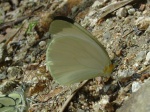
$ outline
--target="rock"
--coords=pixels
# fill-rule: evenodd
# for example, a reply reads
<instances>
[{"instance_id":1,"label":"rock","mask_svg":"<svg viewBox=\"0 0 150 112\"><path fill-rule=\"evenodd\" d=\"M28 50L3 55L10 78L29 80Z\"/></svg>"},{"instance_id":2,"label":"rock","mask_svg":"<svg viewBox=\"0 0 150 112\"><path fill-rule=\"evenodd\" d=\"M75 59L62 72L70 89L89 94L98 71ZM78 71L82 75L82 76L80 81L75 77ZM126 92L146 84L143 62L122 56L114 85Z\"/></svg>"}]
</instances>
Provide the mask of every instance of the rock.
<instances>
[{"instance_id":1,"label":"rock","mask_svg":"<svg viewBox=\"0 0 150 112\"><path fill-rule=\"evenodd\" d=\"M103 37L107 42L110 38L111 40L112 35L109 31L107 31L103 33Z\"/></svg>"},{"instance_id":2,"label":"rock","mask_svg":"<svg viewBox=\"0 0 150 112\"><path fill-rule=\"evenodd\" d=\"M150 24L149 27L146 29L145 34L146 32L149 36L150 32Z\"/></svg>"},{"instance_id":3,"label":"rock","mask_svg":"<svg viewBox=\"0 0 150 112\"><path fill-rule=\"evenodd\" d=\"M146 61L150 61L150 51L149 51L146 56Z\"/></svg>"},{"instance_id":4,"label":"rock","mask_svg":"<svg viewBox=\"0 0 150 112\"><path fill-rule=\"evenodd\" d=\"M139 65L139 63L137 62L133 64L133 68L136 69L138 69Z\"/></svg>"},{"instance_id":5,"label":"rock","mask_svg":"<svg viewBox=\"0 0 150 112\"><path fill-rule=\"evenodd\" d=\"M128 10L128 14L131 15L133 15L135 13L135 9L133 8L132 8Z\"/></svg>"},{"instance_id":6,"label":"rock","mask_svg":"<svg viewBox=\"0 0 150 112\"><path fill-rule=\"evenodd\" d=\"M5 61L11 61L13 59L11 57L7 57L6 56Z\"/></svg>"},{"instance_id":7,"label":"rock","mask_svg":"<svg viewBox=\"0 0 150 112\"><path fill-rule=\"evenodd\" d=\"M135 80L132 84L132 92L135 92L140 89L141 85L141 83L136 81Z\"/></svg>"},{"instance_id":8,"label":"rock","mask_svg":"<svg viewBox=\"0 0 150 112\"><path fill-rule=\"evenodd\" d=\"M96 12L97 11L93 10L89 12L88 15L89 17L94 15Z\"/></svg>"},{"instance_id":9,"label":"rock","mask_svg":"<svg viewBox=\"0 0 150 112\"><path fill-rule=\"evenodd\" d=\"M138 11L136 11L134 15L135 16L139 17L140 16L142 15L142 12Z\"/></svg>"},{"instance_id":10,"label":"rock","mask_svg":"<svg viewBox=\"0 0 150 112\"><path fill-rule=\"evenodd\" d=\"M136 56L136 57L135 61L138 62L142 61L145 57L146 55L146 51L140 51Z\"/></svg>"},{"instance_id":11,"label":"rock","mask_svg":"<svg viewBox=\"0 0 150 112\"><path fill-rule=\"evenodd\" d=\"M27 39L28 45L31 46L35 43L36 43L36 39L37 38L33 37L28 36Z\"/></svg>"},{"instance_id":12,"label":"rock","mask_svg":"<svg viewBox=\"0 0 150 112\"><path fill-rule=\"evenodd\" d=\"M137 92L133 93L130 98L123 103L123 105L115 112L150 112L150 91L149 86L150 88L150 79L146 81Z\"/></svg>"},{"instance_id":13,"label":"rock","mask_svg":"<svg viewBox=\"0 0 150 112\"><path fill-rule=\"evenodd\" d=\"M140 17L135 21L135 25L139 28L138 29L142 30L146 30L150 25L150 17L146 17L142 16L144 17Z\"/></svg>"},{"instance_id":14,"label":"rock","mask_svg":"<svg viewBox=\"0 0 150 112\"><path fill-rule=\"evenodd\" d=\"M103 3L99 1L95 1L92 6L92 8L99 8L103 6Z\"/></svg>"},{"instance_id":15,"label":"rock","mask_svg":"<svg viewBox=\"0 0 150 112\"><path fill-rule=\"evenodd\" d=\"M144 65L149 65L150 63L150 51L149 51L146 56L146 62L145 60Z\"/></svg>"},{"instance_id":16,"label":"rock","mask_svg":"<svg viewBox=\"0 0 150 112\"><path fill-rule=\"evenodd\" d=\"M40 41L42 42L39 42L40 47L42 47L46 46L46 42L44 41Z\"/></svg>"},{"instance_id":17,"label":"rock","mask_svg":"<svg viewBox=\"0 0 150 112\"><path fill-rule=\"evenodd\" d=\"M119 70L118 73L118 77L120 78L124 78L129 77L133 75L134 71L130 69L126 69L128 70Z\"/></svg>"},{"instance_id":18,"label":"rock","mask_svg":"<svg viewBox=\"0 0 150 112\"><path fill-rule=\"evenodd\" d=\"M126 8L121 8L116 12L116 16L121 17L126 17L127 16L127 12Z\"/></svg>"}]
</instances>

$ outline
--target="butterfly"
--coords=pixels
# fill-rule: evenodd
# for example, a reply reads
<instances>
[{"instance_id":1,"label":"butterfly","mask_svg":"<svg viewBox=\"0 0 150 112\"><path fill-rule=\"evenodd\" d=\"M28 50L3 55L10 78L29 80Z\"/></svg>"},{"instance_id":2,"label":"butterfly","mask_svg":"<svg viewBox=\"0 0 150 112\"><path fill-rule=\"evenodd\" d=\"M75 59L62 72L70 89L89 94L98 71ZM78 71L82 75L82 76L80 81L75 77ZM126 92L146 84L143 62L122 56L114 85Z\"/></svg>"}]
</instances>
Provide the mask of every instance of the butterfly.
<instances>
[{"instance_id":1,"label":"butterfly","mask_svg":"<svg viewBox=\"0 0 150 112\"><path fill-rule=\"evenodd\" d=\"M113 69L113 64L112 64L107 52L102 44L89 32L71 19L66 17L58 16L57 17L56 16L52 22L51 22L49 31L51 35L52 38L49 43L47 47L46 56L46 66L55 81L62 85L68 85L85 80L93 78L98 76L102 76L106 77L110 76L111 73Z\"/></svg>"},{"instance_id":2,"label":"butterfly","mask_svg":"<svg viewBox=\"0 0 150 112\"><path fill-rule=\"evenodd\" d=\"M24 98L21 94L17 93L13 92L15 93L6 94L8 95L2 94L0 96L0 112L24 112L25 108L25 102Z\"/></svg>"}]
</instances>

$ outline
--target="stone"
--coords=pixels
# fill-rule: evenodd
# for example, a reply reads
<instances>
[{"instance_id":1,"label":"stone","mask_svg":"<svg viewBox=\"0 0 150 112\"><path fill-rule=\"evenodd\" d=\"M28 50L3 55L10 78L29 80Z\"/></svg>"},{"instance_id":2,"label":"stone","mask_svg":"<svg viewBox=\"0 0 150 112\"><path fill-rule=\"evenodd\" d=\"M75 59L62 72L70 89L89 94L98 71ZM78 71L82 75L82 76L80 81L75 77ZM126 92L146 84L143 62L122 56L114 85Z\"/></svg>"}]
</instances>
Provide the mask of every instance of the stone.
<instances>
[{"instance_id":1,"label":"stone","mask_svg":"<svg viewBox=\"0 0 150 112\"><path fill-rule=\"evenodd\" d=\"M150 112L150 88L149 90L150 84L150 79L149 79L143 84L142 84L141 88L136 92L131 95L132 96L128 98L130 99L127 99L119 109L118 108L116 112Z\"/></svg>"}]
</instances>

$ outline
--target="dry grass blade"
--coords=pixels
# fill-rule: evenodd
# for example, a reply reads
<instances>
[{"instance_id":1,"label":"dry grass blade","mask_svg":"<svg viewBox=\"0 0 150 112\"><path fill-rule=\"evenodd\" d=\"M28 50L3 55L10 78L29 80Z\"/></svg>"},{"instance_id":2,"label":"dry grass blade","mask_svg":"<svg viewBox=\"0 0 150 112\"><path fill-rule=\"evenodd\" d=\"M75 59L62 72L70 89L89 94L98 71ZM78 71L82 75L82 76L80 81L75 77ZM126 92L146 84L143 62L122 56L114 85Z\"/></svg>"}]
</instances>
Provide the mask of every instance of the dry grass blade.
<instances>
[{"instance_id":1,"label":"dry grass blade","mask_svg":"<svg viewBox=\"0 0 150 112\"><path fill-rule=\"evenodd\" d=\"M107 7L102 8L100 13L101 13L99 20L100 22L101 20L101 19L108 15L110 13L128 4L134 1L135 0L126 0L122 1L114 3L111 4L106 6Z\"/></svg>"},{"instance_id":2,"label":"dry grass blade","mask_svg":"<svg viewBox=\"0 0 150 112\"><path fill-rule=\"evenodd\" d=\"M149 69L150 69L150 65L146 67L141 70L140 69L137 73L139 74Z\"/></svg>"},{"instance_id":3,"label":"dry grass blade","mask_svg":"<svg viewBox=\"0 0 150 112\"><path fill-rule=\"evenodd\" d=\"M59 112L64 112L65 109L73 97L77 92L79 90L90 80L86 80L84 81L83 81L77 89L72 92L72 93L65 102L61 109L60 108Z\"/></svg>"}]
</instances>

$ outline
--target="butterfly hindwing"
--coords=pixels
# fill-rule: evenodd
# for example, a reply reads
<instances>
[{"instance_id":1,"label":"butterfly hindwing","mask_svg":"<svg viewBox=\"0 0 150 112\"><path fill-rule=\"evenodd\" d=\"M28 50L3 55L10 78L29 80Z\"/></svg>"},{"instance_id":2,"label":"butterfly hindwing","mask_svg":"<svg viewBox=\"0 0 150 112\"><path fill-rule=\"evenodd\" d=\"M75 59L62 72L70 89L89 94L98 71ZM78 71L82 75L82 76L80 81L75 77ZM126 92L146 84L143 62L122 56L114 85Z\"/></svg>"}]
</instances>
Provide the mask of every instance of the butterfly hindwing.
<instances>
[{"instance_id":1,"label":"butterfly hindwing","mask_svg":"<svg viewBox=\"0 0 150 112\"><path fill-rule=\"evenodd\" d=\"M18 93L9 93L11 94L4 95L0 95L0 112L23 112L23 111L25 107L25 102L22 95Z\"/></svg>"},{"instance_id":2,"label":"butterfly hindwing","mask_svg":"<svg viewBox=\"0 0 150 112\"><path fill-rule=\"evenodd\" d=\"M107 53L104 48L100 43L97 43L97 40L87 31L79 25L78 24L71 21L66 21L61 19L57 19L52 22L50 26L50 34L51 32L52 39L47 49L46 56L46 60L47 66L52 76L57 82L61 84L66 85L81 81L95 77L99 75L103 76L107 75L109 75L104 73L104 71L105 67L110 65L111 63Z\"/></svg>"}]
</instances>

